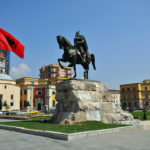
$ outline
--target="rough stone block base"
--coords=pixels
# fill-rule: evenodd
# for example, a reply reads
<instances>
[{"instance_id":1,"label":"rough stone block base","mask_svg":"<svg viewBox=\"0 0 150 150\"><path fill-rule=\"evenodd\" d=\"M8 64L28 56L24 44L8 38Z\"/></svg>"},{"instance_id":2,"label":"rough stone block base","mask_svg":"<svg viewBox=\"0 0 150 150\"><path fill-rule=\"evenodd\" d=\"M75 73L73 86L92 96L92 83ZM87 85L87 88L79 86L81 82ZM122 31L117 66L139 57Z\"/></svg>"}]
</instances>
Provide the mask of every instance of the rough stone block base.
<instances>
[{"instance_id":1,"label":"rough stone block base","mask_svg":"<svg viewBox=\"0 0 150 150\"><path fill-rule=\"evenodd\" d=\"M51 122L55 123L66 124L73 124L78 122L82 122L90 120L98 121L102 121L105 123L112 123L123 124L121 123L129 124L133 124L134 120L132 115L123 111L120 106L114 104L111 96L108 92L108 91L102 83L94 81L72 79L59 83L56 87L56 98L57 102L56 111L55 115L51 118Z\"/></svg>"}]
</instances>

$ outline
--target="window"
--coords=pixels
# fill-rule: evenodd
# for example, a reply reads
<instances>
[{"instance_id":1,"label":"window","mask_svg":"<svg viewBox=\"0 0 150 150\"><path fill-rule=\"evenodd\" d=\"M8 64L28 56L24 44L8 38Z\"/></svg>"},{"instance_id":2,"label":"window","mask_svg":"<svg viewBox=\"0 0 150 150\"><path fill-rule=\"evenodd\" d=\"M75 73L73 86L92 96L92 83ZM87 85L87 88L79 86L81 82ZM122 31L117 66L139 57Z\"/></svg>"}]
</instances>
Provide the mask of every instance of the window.
<instances>
[{"instance_id":1,"label":"window","mask_svg":"<svg viewBox=\"0 0 150 150\"><path fill-rule=\"evenodd\" d=\"M125 90L126 89L122 88L123 99L125 100Z\"/></svg>"},{"instance_id":2,"label":"window","mask_svg":"<svg viewBox=\"0 0 150 150\"><path fill-rule=\"evenodd\" d=\"M42 95L42 90L38 90L38 95Z\"/></svg>"},{"instance_id":3,"label":"window","mask_svg":"<svg viewBox=\"0 0 150 150\"><path fill-rule=\"evenodd\" d=\"M14 106L14 100L10 100L10 106Z\"/></svg>"},{"instance_id":4,"label":"window","mask_svg":"<svg viewBox=\"0 0 150 150\"><path fill-rule=\"evenodd\" d=\"M51 93L54 95L57 93L54 91Z\"/></svg>"},{"instance_id":5,"label":"window","mask_svg":"<svg viewBox=\"0 0 150 150\"><path fill-rule=\"evenodd\" d=\"M133 87L134 95L134 99L136 99L136 87Z\"/></svg>"},{"instance_id":6,"label":"window","mask_svg":"<svg viewBox=\"0 0 150 150\"><path fill-rule=\"evenodd\" d=\"M24 90L24 95L27 95L27 90Z\"/></svg>"},{"instance_id":7,"label":"window","mask_svg":"<svg viewBox=\"0 0 150 150\"><path fill-rule=\"evenodd\" d=\"M36 92L36 95L40 95L38 96L42 95L42 89L38 89Z\"/></svg>"},{"instance_id":8,"label":"window","mask_svg":"<svg viewBox=\"0 0 150 150\"><path fill-rule=\"evenodd\" d=\"M134 93L134 99L136 99L136 93Z\"/></svg>"},{"instance_id":9,"label":"window","mask_svg":"<svg viewBox=\"0 0 150 150\"><path fill-rule=\"evenodd\" d=\"M145 87L145 98L148 99L148 89L149 88Z\"/></svg>"},{"instance_id":10,"label":"window","mask_svg":"<svg viewBox=\"0 0 150 150\"><path fill-rule=\"evenodd\" d=\"M147 102L146 101L145 106L149 106L149 102Z\"/></svg>"},{"instance_id":11,"label":"window","mask_svg":"<svg viewBox=\"0 0 150 150\"><path fill-rule=\"evenodd\" d=\"M24 101L24 107L27 107L27 103L28 102Z\"/></svg>"},{"instance_id":12,"label":"window","mask_svg":"<svg viewBox=\"0 0 150 150\"><path fill-rule=\"evenodd\" d=\"M130 99L130 88L127 88L128 94L128 99Z\"/></svg>"},{"instance_id":13,"label":"window","mask_svg":"<svg viewBox=\"0 0 150 150\"><path fill-rule=\"evenodd\" d=\"M7 87L5 84L4 88L6 89Z\"/></svg>"},{"instance_id":14,"label":"window","mask_svg":"<svg viewBox=\"0 0 150 150\"><path fill-rule=\"evenodd\" d=\"M55 106L55 100L53 100L53 104L52 104L54 108Z\"/></svg>"},{"instance_id":15,"label":"window","mask_svg":"<svg viewBox=\"0 0 150 150\"><path fill-rule=\"evenodd\" d=\"M34 85L34 81L31 81L30 84L33 85Z\"/></svg>"},{"instance_id":16,"label":"window","mask_svg":"<svg viewBox=\"0 0 150 150\"><path fill-rule=\"evenodd\" d=\"M11 95L11 99L13 99L13 95Z\"/></svg>"},{"instance_id":17,"label":"window","mask_svg":"<svg viewBox=\"0 0 150 150\"><path fill-rule=\"evenodd\" d=\"M22 108L22 101L20 99L20 108Z\"/></svg>"}]
</instances>

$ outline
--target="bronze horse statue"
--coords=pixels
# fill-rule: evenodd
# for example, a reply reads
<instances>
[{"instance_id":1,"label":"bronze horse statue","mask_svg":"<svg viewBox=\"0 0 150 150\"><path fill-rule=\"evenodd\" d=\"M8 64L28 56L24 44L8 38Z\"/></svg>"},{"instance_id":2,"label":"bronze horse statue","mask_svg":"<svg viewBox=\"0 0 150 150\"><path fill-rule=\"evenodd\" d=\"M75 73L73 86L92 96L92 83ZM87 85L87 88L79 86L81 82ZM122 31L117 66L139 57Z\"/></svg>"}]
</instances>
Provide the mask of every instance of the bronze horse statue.
<instances>
[{"instance_id":1,"label":"bronze horse statue","mask_svg":"<svg viewBox=\"0 0 150 150\"><path fill-rule=\"evenodd\" d=\"M95 62L95 58L94 54L88 54L88 56L86 58L86 62L83 62L81 55L81 53L75 46L71 46L73 45L64 37L62 36L57 36L57 41L59 45L59 48L64 50L64 53L61 59L60 57L58 60L58 62L61 68L63 68L62 64L59 62L70 62L69 67L73 67L74 71L74 75L73 78L75 78L77 76L76 71L76 64L81 64L83 67L85 71L84 74L84 79L88 79L88 75L89 65L91 61L94 69L95 71L96 69Z\"/></svg>"}]
</instances>

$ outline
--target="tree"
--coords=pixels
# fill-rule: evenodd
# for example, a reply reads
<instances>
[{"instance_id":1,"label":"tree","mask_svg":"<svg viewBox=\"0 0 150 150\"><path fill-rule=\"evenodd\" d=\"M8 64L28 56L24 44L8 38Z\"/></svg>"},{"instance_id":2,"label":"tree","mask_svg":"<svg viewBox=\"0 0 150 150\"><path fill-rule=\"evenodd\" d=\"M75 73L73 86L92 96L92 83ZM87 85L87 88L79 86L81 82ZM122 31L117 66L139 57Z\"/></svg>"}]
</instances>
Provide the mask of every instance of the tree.
<instances>
[{"instance_id":1,"label":"tree","mask_svg":"<svg viewBox=\"0 0 150 150\"><path fill-rule=\"evenodd\" d=\"M4 100L3 106L6 107L7 106L7 102L5 101Z\"/></svg>"},{"instance_id":2,"label":"tree","mask_svg":"<svg viewBox=\"0 0 150 150\"><path fill-rule=\"evenodd\" d=\"M10 109L10 107L7 103L6 100L3 104L3 106L4 106L6 110Z\"/></svg>"},{"instance_id":3,"label":"tree","mask_svg":"<svg viewBox=\"0 0 150 150\"><path fill-rule=\"evenodd\" d=\"M133 112L133 108L131 107L129 107L129 111L130 113Z\"/></svg>"},{"instance_id":4,"label":"tree","mask_svg":"<svg viewBox=\"0 0 150 150\"><path fill-rule=\"evenodd\" d=\"M2 100L0 98L0 110L2 110Z\"/></svg>"}]
</instances>

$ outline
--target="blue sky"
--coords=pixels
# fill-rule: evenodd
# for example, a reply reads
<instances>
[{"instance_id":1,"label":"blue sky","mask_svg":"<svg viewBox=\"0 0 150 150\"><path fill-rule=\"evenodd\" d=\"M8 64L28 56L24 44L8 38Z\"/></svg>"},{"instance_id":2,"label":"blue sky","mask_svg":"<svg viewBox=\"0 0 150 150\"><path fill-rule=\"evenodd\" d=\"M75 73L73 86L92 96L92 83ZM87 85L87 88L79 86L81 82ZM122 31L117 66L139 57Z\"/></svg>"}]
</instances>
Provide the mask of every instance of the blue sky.
<instances>
[{"instance_id":1,"label":"blue sky","mask_svg":"<svg viewBox=\"0 0 150 150\"><path fill-rule=\"evenodd\" d=\"M96 65L97 69L95 72L90 64L89 78L95 80L101 80L108 88L119 89L119 84L124 84L137 82L141 82L145 79L150 78L150 36L150 0L12 0L0 0L0 20L1 18L0 27L7 31L17 38L25 47L25 56L23 60L16 56L15 54L11 53L11 69L14 67L19 68L21 64L25 64L30 70L26 76L33 77L38 77L41 66L56 63L58 58L61 58L63 51L59 49L56 39L56 35L62 35L69 39L73 43L74 36L76 31L80 30L80 33L84 35L87 41L90 53L94 53L96 58ZM78 78L83 77L83 69L79 66L77 66Z\"/></svg>"}]
</instances>

